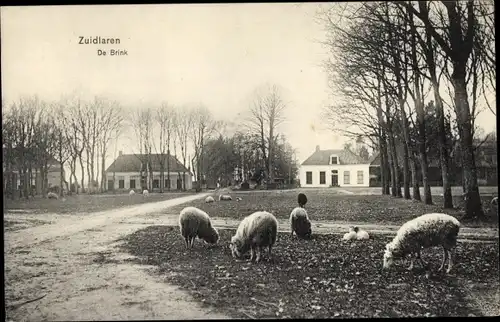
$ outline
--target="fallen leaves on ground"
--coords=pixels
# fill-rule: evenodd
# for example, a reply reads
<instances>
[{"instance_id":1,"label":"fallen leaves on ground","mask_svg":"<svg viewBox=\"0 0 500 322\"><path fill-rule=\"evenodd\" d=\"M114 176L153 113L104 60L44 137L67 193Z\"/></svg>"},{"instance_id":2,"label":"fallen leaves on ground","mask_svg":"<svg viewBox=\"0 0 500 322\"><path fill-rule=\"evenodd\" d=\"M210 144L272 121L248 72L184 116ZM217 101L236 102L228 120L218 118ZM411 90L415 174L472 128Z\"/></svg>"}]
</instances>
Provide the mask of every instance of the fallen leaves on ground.
<instances>
[{"instance_id":1,"label":"fallen leaves on ground","mask_svg":"<svg viewBox=\"0 0 500 322\"><path fill-rule=\"evenodd\" d=\"M265 255L262 262L257 264L235 260L231 256L228 244L234 230L220 230L221 242L215 246L205 245L197 239L193 250L187 251L176 227L151 226L126 237L123 247L134 255L139 257L138 261L145 264L158 266L166 281L179 285L188 290L202 303L215 306L237 317L246 318L294 318L444 316L481 315L469 306L457 278L486 283L498 282L498 244L460 243L455 251L456 265L450 276L443 276L436 272L434 278L427 279L422 269L416 263L416 269L412 272L407 271L408 261L399 262L389 271L382 271L382 256L385 244L390 240L378 235L367 241L342 242L339 235L314 235L311 240L300 240L287 234L280 234L270 262ZM436 270L442 259L442 249L436 248L423 251L422 257Z\"/></svg>"}]
</instances>

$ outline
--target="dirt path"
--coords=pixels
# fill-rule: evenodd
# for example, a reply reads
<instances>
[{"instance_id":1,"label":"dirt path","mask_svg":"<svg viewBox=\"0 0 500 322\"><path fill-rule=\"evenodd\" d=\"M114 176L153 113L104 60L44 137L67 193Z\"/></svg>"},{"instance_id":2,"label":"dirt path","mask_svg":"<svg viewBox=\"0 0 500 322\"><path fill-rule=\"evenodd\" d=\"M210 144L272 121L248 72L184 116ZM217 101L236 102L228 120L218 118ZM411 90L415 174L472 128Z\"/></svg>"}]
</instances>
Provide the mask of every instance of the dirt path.
<instances>
[{"instance_id":1,"label":"dirt path","mask_svg":"<svg viewBox=\"0 0 500 322\"><path fill-rule=\"evenodd\" d=\"M85 218L59 218L58 224L49 224L5 233L6 312L8 321L82 320L187 319L198 319L229 318L193 301L187 293L147 273L152 267L132 265L126 261L129 255L117 253L114 241L143 227L141 224L124 225L116 222L131 216L161 209L205 196L201 194L157 203L137 206L90 215ZM25 302L35 299L39 299L29 303Z\"/></svg>"}]
</instances>

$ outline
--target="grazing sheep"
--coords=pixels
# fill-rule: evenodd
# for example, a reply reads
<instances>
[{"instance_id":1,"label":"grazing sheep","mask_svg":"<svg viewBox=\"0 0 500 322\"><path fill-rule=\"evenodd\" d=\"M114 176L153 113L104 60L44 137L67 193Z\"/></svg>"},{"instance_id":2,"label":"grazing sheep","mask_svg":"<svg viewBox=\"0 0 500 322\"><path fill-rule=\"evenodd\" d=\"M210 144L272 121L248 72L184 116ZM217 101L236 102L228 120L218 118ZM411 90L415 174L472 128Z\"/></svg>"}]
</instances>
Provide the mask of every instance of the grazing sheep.
<instances>
[{"instance_id":1,"label":"grazing sheep","mask_svg":"<svg viewBox=\"0 0 500 322\"><path fill-rule=\"evenodd\" d=\"M143 195L149 195L149 191L146 189L144 190L143 191Z\"/></svg>"},{"instance_id":2,"label":"grazing sheep","mask_svg":"<svg viewBox=\"0 0 500 322\"><path fill-rule=\"evenodd\" d=\"M211 196L207 196L205 200L205 203L211 203L215 202L214 198Z\"/></svg>"},{"instance_id":3,"label":"grazing sheep","mask_svg":"<svg viewBox=\"0 0 500 322\"><path fill-rule=\"evenodd\" d=\"M180 232L186 243L186 248L193 247L195 238L197 237L210 244L214 244L218 242L219 236L218 232L213 226L210 218L207 213L195 207L186 207L180 212L179 219L179 224Z\"/></svg>"},{"instance_id":4,"label":"grazing sheep","mask_svg":"<svg viewBox=\"0 0 500 322\"><path fill-rule=\"evenodd\" d=\"M349 228L349 232L345 233L342 239L346 241L349 241L357 238L357 234L354 228L356 227L352 226Z\"/></svg>"},{"instance_id":5,"label":"grazing sheep","mask_svg":"<svg viewBox=\"0 0 500 322\"><path fill-rule=\"evenodd\" d=\"M312 232L311 227L311 222L308 217L308 215L305 209L300 207L295 207L292 211L289 218L291 227L291 236L295 232L296 235L301 238L310 238Z\"/></svg>"},{"instance_id":6,"label":"grazing sheep","mask_svg":"<svg viewBox=\"0 0 500 322\"><path fill-rule=\"evenodd\" d=\"M219 197L219 201L227 201L232 200L231 196L227 195L220 195Z\"/></svg>"},{"instance_id":7,"label":"grazing sheep","mask_svg":"<svg viewBox=\"0 0 500 322\"><path fill-rule=\"evenodd\" d=\"M135 193L135 192L132 188L129 193L129 195L134 195Z\"/></svg>"},{"instance_id":8,"label":"grazing sheep","mask_svg":"<svg viewBox=\"0 0 500 322\"><path fill-rule=\"evenodd\" d=\"M237 196L236 201L240 202L238 201L242 201L242 198L238 197Z\"/></svg>"},{"instance_id":9,"label":"grazing sheep","mask_svg":"<svg viewBox=\"0 0 500 322\"><path fill-rule=\"evenodd\" d=\"M246 217L241 221L235 234L231 239L230 246L233 258L240 258L250 250L251 254L249 261L253 261L256 252L257 252L255 260L256 262L260 262L262 249L267 246L268 248L268 259L271 259L271 250L277 239L278 222L273 214L263 211L258 211Z\"/></svg>"},{"instance_id":10,"label":"grazing sheep","mask_svg":"<svg viewBox=\"0 0 500 322\"><path fill-rule=\"evenodd\" d=\"M457 238L460 228L460 222L452 216L441 213L430 213L418 217L403 224L398 231L394 239L386 245L383 261L383 269L389 268L392 265L395 258L403 258L407 255L410 255L411 261L409 270L413 269L414 257L420 262L422 266L427 267L426 263L422 260L420 252L422 248L427 248L435 246L442 246L444 251L444 257L441 266L437 271L442 271L448 259L448 266L446 273L450 273L452 266L452 249L456 246Z\"/></svg>"},{"instance_id":11,"label":"grazing sheep","mask_svg":"<svg viewBox=\"0 0 500 322\"><path fill-rule=\"evenodd\" d=\"M56 193L52 192L48 192L47 197L49 199L59 199L59 197Z\"/></svg>"},{"instance_id":12,"label":"grazing sheep","mask_svg":"<svg viewBox=\"0 0 500 322\"><path fill-rule=\"evenodd\" d=\"M496 207L498 204L498 197L494 197L491 201L490 204L491 206L495 205Z\"/></svg>"},{"instance_id":13,"label":"grazing sheep","mask_svg":"<svg viewBox=\"0 0 500 322\"><path fill-rule=\"evenodd\" d=\"M299 193L298 197L298 201L299 207L302 207L303 208L307 202L307 198L305 194L301 193Z\"/></svg>"},{"instance_id":14,"label":"grazing sheep","mask_svg":"<svg viewBox=\"0 0 500 322\"><path fill-rule=\"evenodd\" d=\"M356 231L356 239L359 240L368 240L369 238L369 233L364 230L358 228L360 227L354 226L353 229L355 233Z\"/></svg>"}]
</instances>

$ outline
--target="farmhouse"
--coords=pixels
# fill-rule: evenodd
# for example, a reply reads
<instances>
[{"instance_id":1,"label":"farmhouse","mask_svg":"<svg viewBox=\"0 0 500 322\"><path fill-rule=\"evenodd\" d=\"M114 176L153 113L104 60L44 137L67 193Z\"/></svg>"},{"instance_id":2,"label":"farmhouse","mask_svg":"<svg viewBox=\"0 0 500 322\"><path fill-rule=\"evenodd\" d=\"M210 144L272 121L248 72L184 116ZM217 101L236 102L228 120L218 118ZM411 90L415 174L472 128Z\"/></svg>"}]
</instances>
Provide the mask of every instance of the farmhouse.
<instances>
[{"instance_id":1,"label":"farmhouse","mask_svg":"<svg viewBox=\"0 0 500 322\"><path fill-rule=\"evenodd\" d=\"M302 187L329 187L333 186L348 187L369 187L369 170L370 162L357 155L349 149L333 150L322 150L317 146L315 152L301 164L299 172L300 183Z\"/></svg>"},{"instance_id":2,"label":"farmhouse","mask_svg":"<svg viewBox=\"0 0 500 322\"><path fill-rule=\"evenodd\" d=\"M149 175L150 169L153 172L152 183L153 190L160 190L161 166L162 154L152 154L148 155L142 154L123 154L121 150L116 160L110 165L106 171L107 184L106 186L108 191L117 190L142 189L148 187L151 179ZM175 190L179 190L183 189L183 179L184 177L185 187L188 190L192 189L192 173L178 161L176 157L171 155L163 155L164 175L164 184L165 190L171 189ZM170 168L170 183L168 179L167 164L167 160L169 160ZM141 176L141 168L142 170L142 179ZM145 161L149 159L149 162Z\"/></svg>"}]
</instances>

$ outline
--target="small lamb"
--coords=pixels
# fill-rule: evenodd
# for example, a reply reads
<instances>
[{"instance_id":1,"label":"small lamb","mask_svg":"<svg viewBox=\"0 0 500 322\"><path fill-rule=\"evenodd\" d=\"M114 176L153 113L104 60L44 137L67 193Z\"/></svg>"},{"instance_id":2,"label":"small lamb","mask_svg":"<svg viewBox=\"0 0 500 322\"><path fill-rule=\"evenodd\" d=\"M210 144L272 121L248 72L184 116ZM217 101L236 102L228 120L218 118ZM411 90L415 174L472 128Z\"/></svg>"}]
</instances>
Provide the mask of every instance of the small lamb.
<instances>
[{"instance_id":1,"label":"small lamb","mask_svg":"<svg viewBox=\"0 0 500 322\"><path fill-rule=\"evenodd\" d=\"M231 196L227 195L220 195L219 197L219 201L227 201L232 200Z\"/></svg>"},{"instance_id":2,"label":"small lamb","mask_svg":"<svg viewBox=\"0 0 500 322\"><path fill-rule=\"evenodd\" d=\"M59 199L59 197L56 193L52 192L48 192L47 197L49 199Z\"/></svg>"},{"instance_id":3,"label":"small lamb","mask_svg":"<svg viewBox=\"0 0 500 322\"><path fill-rule=\"evenodd\" d=\"M297 207L292 210L289 218L291 229L291 235L293 236L294 232L300 238L310 238L312 233L311 226L311 222L308 217L307 211L301 207Z\"/></svg>"},{"instance_id":4,"label":"small lamb","mask_svg":"<svg viewBox=\"0 0 500 322\"><path fill-rule=\"evenodd\" d=\"M367 240L369 239L369 235L367 231L360 229L356 226L353 227L354 232L356 232L356 239L359 240Z\"/></svg>"},{"instance_id":5,"label":"small lamb","mask_svg":"<svg viewBox=\"0 0 500 322\"><path fill-rule=\"evenodd\" d=\"M219 239L218 231L213 226L211 220L207 213L195 207L186 207L180 212L179 219L179 224L180 232L186 243L186 248L193 248L194 242L196 237L202 239L209 244L216 244Z\"/></svg>"},{"instance_id":6,"label":"small lamb","mask_svg":"<svg viewBox=\"0 0 500 322\"><path fill-rule=\"evenodd\" d=\"M348 241L353 240L357 238L357 233L354 226L352 226L349 228L349 232L345 233L342 239L343 240Z\"/></svg>"},{"instance_id":7,"label":"small lamb","mask_svg":"<svg viewBox=\"0 0 500 322\"><path fill-rule=\"evenodd\" d=\"M259 262L261 258L261 254L264 247L268 247L268 261L271 257L271 250L277 239L278 222L274 215L268 212L262 211L258 211L246 217L241 221L235 234L231 239L230 246L233 258L240 258L250 250L251 254L249 261L254 261Z\"/></svg>"},{"instance_id":8,"label":"small lamb","mask_svg":"<svg viewBox=\"0 0 500 322\"><path fill-rule=\"evenodd\" d=\"M211 203L215 202L214 198L211 196L207 196L205 200L205 203Z\"/></svg>"},{"instance_id":9,"label":"small lamb","mask_svg":"<svg viewBox=\"0 0 500 322\"><path fill-rule=\"evenodd\" d=\"M134 195L135 193L135 192L132 188L129 193L129 195Z\"/></svg>"},{"instance_id":10,"label":"small lamb","mask_svg":"<svg viewBox=\"0 0 500 322\"><path fill-rule=\"evenodd\" d=\"M149 191L146 189L144 190L143 191L143 195L149 195Z\"/></svg>"},{"instance_id":11,"label":"small lamb","mask_svg":"<svg viewBox=\"0 0 500 322\"><path fill-rule=\"evenodd\" d=\"M460 223L455 217L441 213L429 213L418 217L407 222L401 226L393 240L387 244L383 259L383 268L386 269L392 266L394 258L403 258L407 255L410 255L411 262L408 270L412 270L414 263L414 256L424 268L428 265L421 259L421 249L436 246L442 246L444 251L444 257L441 266L438 271L443 270L447 260L448 266L446 273L450 272L452 268L452 249L456 247L457 238L460 228Z\"/></svg>"}]
</instances>

